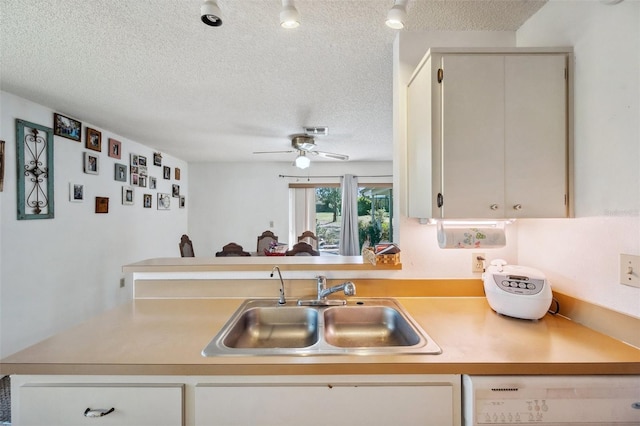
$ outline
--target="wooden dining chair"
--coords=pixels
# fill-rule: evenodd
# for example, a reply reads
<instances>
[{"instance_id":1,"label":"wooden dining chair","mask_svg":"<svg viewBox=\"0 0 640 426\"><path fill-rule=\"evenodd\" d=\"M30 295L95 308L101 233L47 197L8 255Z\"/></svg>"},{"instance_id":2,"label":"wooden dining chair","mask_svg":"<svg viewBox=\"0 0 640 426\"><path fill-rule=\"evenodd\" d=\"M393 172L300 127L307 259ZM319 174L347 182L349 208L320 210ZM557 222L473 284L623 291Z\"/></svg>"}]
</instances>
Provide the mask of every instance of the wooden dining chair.
<instances>
[{"instance_id":1,"label":"wooden dining chair","mask_svg":"<svg viewBox=\"0 0 640 426\"><path fill-rule=\"evenodd\" d=\"M179 243L179 246L181 257L195 257L192 242L189 237L185 234L183 234Z\"/></svg>"},{"instance_id":2,"label":"wooden dining chair","mask_svg":"<svg viewBox=\"0 0 640 426\"><path fill-rule=\"evenodd\" d=\"M265 230L261 235L257 237L257 255L262 256L265 254L264 251L270 248L271 243L278 243L278 236L274 235L273 231Z\"/></svg>"},{"instance_id":3,"label":"wooden dining chair","mask_svg":"<svg viewBox=\"0 0 640 426\"><path fill-rule=\"evenodd\" d=\"M251 256L250 253L243 250L243 247L231 241L228 245L223 246L222 251L216 252L215 255L217 257L230 257L234 256L236 257L247 256Z\"/></svg>"},{"instance_id":4,"label":"wooden dining chair","mask_svg":"<svg viewBox=\"0 0 640 426\"><path fill-rule=\"evenodd\" d=\"M299 242L292 247L292 249L285 252L285 256L319 256L320 254L318 251L314 250L312 246L305 242Z\"/></svg>"},{"instance_id":5,"label":"wooden dining chair","mask_svg":"<svg viewBox=\"0 0 640 426\"><path fill-rule=\"evenodd\" d=\"M310 245L311 245L314 250L318 250L318 239L312 231L305 231L300 235L298 236L297 241L300 242L305 242Z\"/></svg>"}]
</instances>

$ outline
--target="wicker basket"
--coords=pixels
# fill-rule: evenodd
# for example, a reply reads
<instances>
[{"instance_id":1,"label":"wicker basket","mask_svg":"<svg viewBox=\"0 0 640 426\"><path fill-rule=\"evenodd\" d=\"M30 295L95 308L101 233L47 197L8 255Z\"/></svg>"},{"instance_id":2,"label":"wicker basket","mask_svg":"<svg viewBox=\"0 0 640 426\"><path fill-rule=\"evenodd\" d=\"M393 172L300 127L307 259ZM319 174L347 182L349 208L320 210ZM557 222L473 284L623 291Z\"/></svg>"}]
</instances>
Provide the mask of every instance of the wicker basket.
<instances>
[{"instance_id":1,"label":"wicker basket","mask_svg":"<svg viewBox=\"0 0 640 426\"><path fill-rule=\"evenodd\" d=\"M380 254L376 255L373 248L369 247L364 249L362 253L364 261L372 264L373 265L396 265L400 264L400 253L390 254Z\"/></svg>"}]
</instances>

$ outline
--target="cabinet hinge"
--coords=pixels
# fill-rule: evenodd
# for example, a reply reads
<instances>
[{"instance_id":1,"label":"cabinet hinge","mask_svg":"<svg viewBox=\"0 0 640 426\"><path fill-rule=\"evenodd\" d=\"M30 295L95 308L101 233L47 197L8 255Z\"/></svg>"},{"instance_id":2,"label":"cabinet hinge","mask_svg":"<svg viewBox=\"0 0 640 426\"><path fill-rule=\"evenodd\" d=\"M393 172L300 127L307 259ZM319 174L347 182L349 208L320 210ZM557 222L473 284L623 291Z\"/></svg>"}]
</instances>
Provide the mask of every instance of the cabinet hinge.
<instances>
[{"instance_id":1,"label":"cabinet hinge","mask_svg":"<svg viewBox=\"0 0 640 426\"><path fill-rule=\"evenodd\" d=\"M443 80L443 69L441 68L439 68L437 72L437 77L438 83L441 83Z\"/></svg>"}]
</instances>

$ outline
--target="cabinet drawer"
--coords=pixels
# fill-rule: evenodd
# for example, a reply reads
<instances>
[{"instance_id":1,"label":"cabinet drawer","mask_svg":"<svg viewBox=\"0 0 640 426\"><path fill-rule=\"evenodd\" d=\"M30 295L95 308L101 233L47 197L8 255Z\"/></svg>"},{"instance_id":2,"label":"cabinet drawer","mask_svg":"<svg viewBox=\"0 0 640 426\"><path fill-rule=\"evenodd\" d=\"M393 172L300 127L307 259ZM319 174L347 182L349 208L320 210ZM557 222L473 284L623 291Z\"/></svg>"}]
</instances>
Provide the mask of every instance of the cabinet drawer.
<instances>
[{"instance_id":1,"label":"cabinet drawer","mask_svg":"<svg viewBox=\"0 0 640 426\"><path fill-rule=\"evenodd\" d=\"M97 425L101 426L116 425L154 426L163 425L179 426L183 424L183 385L177 384L62 384L52 383L40 384L30 383L19 387L19 411L14 413L14 426L38 425L65 425ZM101 410L108 411L114 408L111 412L100 417L86 417L99 414ZM84 414L89 408L90 412Z\"/></svg>"}]
</instances>

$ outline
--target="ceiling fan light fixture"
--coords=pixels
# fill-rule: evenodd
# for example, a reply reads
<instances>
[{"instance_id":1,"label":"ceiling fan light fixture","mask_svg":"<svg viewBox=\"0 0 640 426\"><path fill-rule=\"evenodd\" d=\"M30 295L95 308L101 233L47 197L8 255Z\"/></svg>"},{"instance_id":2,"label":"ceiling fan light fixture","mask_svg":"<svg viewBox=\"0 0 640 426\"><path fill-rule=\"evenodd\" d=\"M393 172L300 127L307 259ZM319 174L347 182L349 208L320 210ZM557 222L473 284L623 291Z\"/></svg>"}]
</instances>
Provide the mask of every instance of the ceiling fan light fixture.
<instances>
[{"instance_id":1,"label":"ceiling fan light fixture","mask_svg":"<svg viewBox=\"0 0 640 426\"><path fill-rule=\"evenodd\" d=\"M283 0L283 7L280 13L280 24L282 28L288 29L292 29L297 28L300 24L299 14L293 3L293 0Z\"/></svg>"},{"instance_id":2,"label":"ceiling fan light fixture","mask_svg":"<svg viewBox=\"0 0 640 426\"><path fill-rule=\"evenodd\" d=\"M405 25L405 21L407 17L407 12L406 7L408 0L396 0L393 6L389 11L387 15L386 24L389 27L393 29L403 29Z\"/></svg>"},{"instance_id":3,"label":"ceiling fan light fixture","mask_svg":"<svg viewBox=\"0 0 640 426\"><path fill-rule=\"evenodd\" d=\"M215 27L218 27L222 25L222 21L221 16L222 16L221 11L217 4L215 0L205 0L201 6L201 19L204 24Z\"/></svg>"},{"instance_id":4,"label":"ceiling fan light fixture","mask_svg":"<svg viewBox=\"0 0 640 426\"><path fill-rule=\"evenodd\" d=\"M311 162L309 158L310 157L307 157L304 151L301 151L297 158L295 159L294 164L297 167L301 169L305 169L309 167Z\"/></svg>"}]
</instances>

